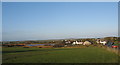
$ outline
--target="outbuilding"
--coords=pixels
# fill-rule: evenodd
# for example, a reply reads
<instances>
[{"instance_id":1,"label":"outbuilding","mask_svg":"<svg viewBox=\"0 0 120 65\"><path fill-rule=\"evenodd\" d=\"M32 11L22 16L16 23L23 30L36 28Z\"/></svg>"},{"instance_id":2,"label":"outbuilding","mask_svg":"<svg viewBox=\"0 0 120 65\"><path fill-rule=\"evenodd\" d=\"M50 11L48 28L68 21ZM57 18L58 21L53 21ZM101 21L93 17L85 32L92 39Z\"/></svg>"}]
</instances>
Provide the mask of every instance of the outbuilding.
<instances>
[{"instance_id":1,"label":"outbuilding","mask_svg":"<svg viewBox=\"0 0 120 65\"><path fill-rule=\"evenodd\" d=\"M91 42L87 41L86 41L82 44L84 45L88 45L93 44Z\"/></svg>"}]
</instances>

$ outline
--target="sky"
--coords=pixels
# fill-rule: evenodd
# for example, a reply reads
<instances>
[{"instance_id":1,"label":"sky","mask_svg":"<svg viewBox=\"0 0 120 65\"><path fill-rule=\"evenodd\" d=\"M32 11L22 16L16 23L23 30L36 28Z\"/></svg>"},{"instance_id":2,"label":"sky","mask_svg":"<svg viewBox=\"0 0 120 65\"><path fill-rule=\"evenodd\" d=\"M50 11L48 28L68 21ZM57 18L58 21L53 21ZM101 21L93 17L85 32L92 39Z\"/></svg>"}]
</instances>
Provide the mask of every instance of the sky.
<instances>
[{"instance_id":1,"label":"sky","mask_svg":"<svg viewBox=\"0 0 120 65\"><path fill-rule=\"evenodd\" d=\"M2 41L2 3L0 1L0 41Z\"/></svg>"},{"instance_id":2,"label":"sky","mask_svg":"<svg viewBox=\"0 0 120 65\"><path fill-rule=\"evenodd\" d=\"M2 5L2 39L3 41L27 40L39 40L54 39L58 39L75 38L96 38L100 37L117 36L118 34L118 3L116 2L3 2Z\"/></svg>"},{"instance_id":3,"label":"sky","mask_svg":"<svg viewBox=\"0 0 120 65\"><path fill-rule=\"evenodd\" d=\"M2 2L119 2L119 0L2 0Z\"/></svg>"}]
</instances>

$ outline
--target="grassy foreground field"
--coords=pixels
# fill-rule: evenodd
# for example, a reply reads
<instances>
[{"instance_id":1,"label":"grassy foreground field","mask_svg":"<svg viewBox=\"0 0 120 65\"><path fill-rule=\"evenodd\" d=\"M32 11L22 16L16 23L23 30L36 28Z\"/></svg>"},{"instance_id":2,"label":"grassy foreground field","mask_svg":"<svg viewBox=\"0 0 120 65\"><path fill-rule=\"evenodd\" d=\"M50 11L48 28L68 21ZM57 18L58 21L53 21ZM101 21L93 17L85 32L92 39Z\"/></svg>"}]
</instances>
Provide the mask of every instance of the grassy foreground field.
<instances>
[{"instance_id":1,"label":"grassy foreground field","mask_svg":"<svg viewBox=\"0 0 120 65\"><path fill-rule=\"evenodd\" d=\"M78 48L26 48L18 47L14 47L12 48L3 48L3 63L117 63L118 61L118 56L114 53L106 50L106 49L95 47Z\"/></svg>"}]
</instances>

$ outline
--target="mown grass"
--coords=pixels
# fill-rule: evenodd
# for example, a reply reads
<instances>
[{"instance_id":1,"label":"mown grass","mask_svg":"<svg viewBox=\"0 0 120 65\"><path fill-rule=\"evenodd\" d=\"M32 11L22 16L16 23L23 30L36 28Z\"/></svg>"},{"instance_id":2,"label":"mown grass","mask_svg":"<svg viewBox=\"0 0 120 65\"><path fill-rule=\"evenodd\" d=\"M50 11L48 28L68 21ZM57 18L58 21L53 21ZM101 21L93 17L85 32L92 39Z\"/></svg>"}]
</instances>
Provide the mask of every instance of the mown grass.
<instances>
[{"instance_id":1,"label":"mown grass","mask_svg":"<svg viewBox=\"0 0 120 65\"><path fill-rule=\"evenodd\" d=\"M115 53L105 50L107 49L95 47L78 48L26 48L18 47L14 47L12 48L3 48L3 63L117 63L118 61L118 55L116 55Z\"/></svg>"}]
</instances>

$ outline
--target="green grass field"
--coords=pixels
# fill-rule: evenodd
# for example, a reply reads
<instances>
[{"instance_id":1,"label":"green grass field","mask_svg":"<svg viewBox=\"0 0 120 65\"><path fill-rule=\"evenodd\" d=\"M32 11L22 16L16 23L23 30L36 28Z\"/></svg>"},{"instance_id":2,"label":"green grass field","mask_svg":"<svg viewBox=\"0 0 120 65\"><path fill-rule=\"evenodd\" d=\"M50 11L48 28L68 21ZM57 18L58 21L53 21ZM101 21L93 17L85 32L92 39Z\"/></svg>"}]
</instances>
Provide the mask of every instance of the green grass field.
<instances>
[{"instance_id":1,"label":"green grass field","mask_svg":"<svg viewBox=\"0 0 120 65\"><path fill-rule=\"evenodd\" d=\"M117 63L118 61L118 57L115 53L105 50L107 49L95 47L78 48L27 48L17 47L13 47L11 48L3 48L3 63Z\"/></svg>"}]
</instances>

